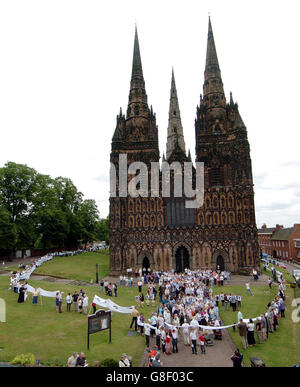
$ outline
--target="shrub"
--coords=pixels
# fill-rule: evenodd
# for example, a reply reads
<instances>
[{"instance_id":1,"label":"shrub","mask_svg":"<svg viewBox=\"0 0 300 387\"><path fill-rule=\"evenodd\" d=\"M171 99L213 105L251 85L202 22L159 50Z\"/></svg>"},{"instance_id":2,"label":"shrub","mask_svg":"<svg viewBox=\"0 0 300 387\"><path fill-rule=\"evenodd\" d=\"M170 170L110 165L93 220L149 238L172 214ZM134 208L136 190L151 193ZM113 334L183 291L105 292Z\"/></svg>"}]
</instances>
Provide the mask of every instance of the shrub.
<instances>
[{"instance_id":1,"label":"shrub","mask_svg":"<svg viewBox=\"0 0 300 387\"><path fill-rule=\"evenodd\" d=\"M11 363L13 364L28 365L34 365L36 364L36 360L34 355L30 353L26 354L22 354L17 356L13 359Z\"/></svg>"},{"instance_id":2,"label":"shrub","mask_svg":"<svg viewBox=\"0 0 300 387\"><path fill-rule=\"evenodd\" d=\"M109 358L102 360L99 364L100 367L118 367L119 364L116 360Z\"/></svg>"},{"instance_id":3,"label":"shrub","mask_svg":"<svg viewBox=\"0 0 300 387\"><path fill-rule=\"evenodd\" d=\"M44 362L43 361L43 365L47 366L60 367L64 367L65 365L65 364L62 360L58 359L53 359L55 360L48 360Z\"/></svg>"}]
</instances>

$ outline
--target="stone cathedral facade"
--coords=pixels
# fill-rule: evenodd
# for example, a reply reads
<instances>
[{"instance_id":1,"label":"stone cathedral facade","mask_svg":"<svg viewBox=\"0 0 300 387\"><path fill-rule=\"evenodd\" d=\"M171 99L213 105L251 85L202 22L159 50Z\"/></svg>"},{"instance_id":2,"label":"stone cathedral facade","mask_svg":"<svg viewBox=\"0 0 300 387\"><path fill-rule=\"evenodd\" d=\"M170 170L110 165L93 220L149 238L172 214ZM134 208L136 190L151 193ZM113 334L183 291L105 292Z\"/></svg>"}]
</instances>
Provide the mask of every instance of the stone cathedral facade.
<instances>
[{"instance_id":1,"label":"stone cathedral facade","mask_svg":"<svg viewBox=\"0 0 300 387\"><path fill-rule=\"evenodd\" d=\"M127 269L145 267L154 270L169 271L173 269L180 272L186 268L195 269L199 268L226 269L237 272L259 266L259 249L255 217L254 196L250 151L246 128L231 94L229 102L226 102L211 23L209 19L206 61L204 76L203 94L197 107L195 125L196 161L204 162L204 202L202 207L195 209L186 209L182 198L151 197L150 191L148 197L119 197L118 192L118 166L120 153L126 154L128 165L134 161L142 161L150 168L151 162L160 162L158 138L158 130L155 113L148 105L142 66L137 30L135 32L134 50L128 107L125 115L120 111L112 140L110 161L115 165L117 178L117 196L110 198L110 275L118 275ZM191 153L187 155L174 75L172 70L170 103L166 153L162 159L168 162L177 161L181 163L191 160Z\"/></svg>"}]
</instances>

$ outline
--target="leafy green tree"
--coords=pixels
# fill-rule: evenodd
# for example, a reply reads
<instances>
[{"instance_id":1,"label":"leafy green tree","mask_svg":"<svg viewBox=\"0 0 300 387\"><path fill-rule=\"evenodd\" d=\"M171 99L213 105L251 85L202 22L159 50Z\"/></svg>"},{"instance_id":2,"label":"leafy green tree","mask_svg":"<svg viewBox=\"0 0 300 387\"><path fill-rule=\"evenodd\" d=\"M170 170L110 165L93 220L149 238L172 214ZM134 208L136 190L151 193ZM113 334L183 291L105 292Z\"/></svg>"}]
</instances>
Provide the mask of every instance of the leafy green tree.
<instances>
[{"instance_id":1,"label":"leafy green tree","mask_svg":"<svg viewBox=\"0 0 300 387\"><path fill-rule=\"evenodd\" d=\"M29 214L32 208L32 202L36 189L36 182L37 172L33 169L25 165L9 162L2 168L0 168L0 195L3 203L10 215L11 222L15 223L23 216Z\"/></svg>"},{"instance_id":2,"label":"leafy green tree","mask_svg":"<svg viewBox=\"0 0 300 387\"><path fill-rule=\"evenodd\" d=\"M49 176L40 174L33 169L25 165L8 162L0 171L0 249L12 252L17 249L26 249L34 247L53 248L77 248L81 242L86 244L98 239L99 232L99 214L95 200L83 200L83 195L76 187L70 179L61 177L53 179Z\"/></svg>"},{"instance_id":3,"label":"leafy green tree","mask_svg":"<svg viewBox=\"0 0 300 387\"><path fill-rule=\"evenodd\" d=\"M109 224L109 216L107 216L107 218L100 219L97 226L97 232L98 240L105 241L108 245L109 243L109 235L110 231Z\"/></svg>"},{"instance_id":4,"label":"leafy green tree","mask_svg":"<svg viewBox=\"0 0 300 387\"><path fill-rule=\"evenodd\" d=\"M99 221L99 212L95 201L90 199L86 199L88 200L84 200L80 207L79 214L81 224L82 240L84 245L86 249L87 243L95 241L97 238L97 225Z\"/></svg>"},{"instance_id":5,"label":"leafy green tree","mask_svg":"<svg viewBox=\"0 0 300 387\"><path fill-rule=\"evenodd\" d=\"M11 221L10 218L10 214L7 210L3 205L0 205L0 255L7 255L10 259L11 259L14 248L17 240L17 236L16 227ZM2 254L1 253L2 250Z\"/></svg>"}]
</instances>

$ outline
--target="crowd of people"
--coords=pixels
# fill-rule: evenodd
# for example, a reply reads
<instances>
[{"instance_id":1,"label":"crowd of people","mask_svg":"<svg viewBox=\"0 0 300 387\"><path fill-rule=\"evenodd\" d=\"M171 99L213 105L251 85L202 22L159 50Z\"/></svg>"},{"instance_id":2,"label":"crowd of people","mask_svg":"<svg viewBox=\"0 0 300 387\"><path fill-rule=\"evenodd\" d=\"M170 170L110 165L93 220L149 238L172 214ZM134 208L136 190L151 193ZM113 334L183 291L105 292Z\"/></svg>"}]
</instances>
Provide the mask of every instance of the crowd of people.
<instances>
[{"instance_id":1,"label":"crowd of people","mask_svg":"<svg viewBox=\"0 0 300 387\"><path fill-rule=\"evenodd\" d=\"M283 277L272 271L273 277L268 283L271 289L275 279L279 282L278 293L272 302L267 305L267 310L256 319L244 320L240 310L242 305L242 296L238 294L226 294L221 288L230 281L230 272L218 270L193 270L185 269L184 273L168 272L153 272L146 270L135 271L135 279L131 276L121 275L119 287L132 287L137 280L138 295L136 297L137 305L133 311L130 329L134 326L135 331L139 331L141 335L145 337L146 346L149 350L149 364L159 367L161 363L159 351L167 355L179 353L179 337L182 337L183 345L191 348L191 353L197 356L199 348L202 354L206 354L206 348L210 343L212 339L218 340L222 339L222 322L220 318L220 307L238 312L237 319L233 325L233 329L237 325L243 348L263 343L277 328L279 324L279 319L285 317L285 297L286 285ZM73 311L87 315L89 308L89 298L81 288L80 292L68 293L64 299L64 292L56 292L55 299L57 313L62 313L62 307L64 300L66 303L66 311L71 312L73 306ZM28 283L21 284L19 279L30 273L34 267L38 266L38 262L34 260L31 265L27 265L21 273L14 273L11 279L11 288L19 295L18 302L25 302ZM99 291L105 295L117 297L118 285L101 279ZM74 353L68 360L68 367L85 366L86 362L83 354ZM144 313L137 310L155 306L159 298L159 305L148 320L144 317ZM235 367L242 362L243 355L237 350L231 359ZM33 289L32 304L37 305L39 296L39 289ZM127 367L130 363L124 353L119 363L119 367ZM253 295L248 281L246 287L246 295ZM155 351L150 349L151 337L155 342ZM258 271L253 271L254 282L258 280ZM92 303L93 313L96 313L96 305ZM218 290L214 291L215 286Z\"/></svg>"},{"instance_id":2,"label":"crowd of people","mask_svg":"<svg viewBox=\"0 0 300 387\"><path fill-rule=\"evenodd\" d=\"M217 339L222 339L222 330L217 328L222 326L219 313L219 306L223 305L227 310L230 305L234 311L237 307L241 305L242 297L238 295L220 293L213 296L213 286L221 288L230 277L230 273L223 271L200 270L192 271L187 269L182 273L146 273L143 278L139 278L137 283L139 292L137 298L137 306L132 313L131 329L134 324L135 331L139 330L141 335L145 336L146 346L150 349L150 337L154 338L158 350L167 355L179 352L178 343L179 335L182 335L184 345L191 347L192 354L198 354L197 348L199 345L202 355L206 353L206 346L212 338ZM152 313L151 318L146 321L144 313L139 313L137 308L143 308L149 306L154 306L158 296L159 298L159 305L156 312ZM142 286L146 286L145 297L142 290Z\"/></svg>"},{"instance_id":3,"label":"crowd of people","mask_svg":"<svg viewBox=\"0 0 300 387\"><path fill-rule=\"evenodd\" d=\"M260 316L255 319L249 319L249 321L244 321L241 315L238 314L238 319L239 323L237 325L241 339L243 348L246 349L250 346L254 346L258 343L259 345L266 341L269 336L269 334L275 332L279 324L280 318L285 318L285 295L286 287L284 279L278 286L278 293L275 297L266 307L266 312L261 314ZM255 339L255 334L256 332L257 339Z\"/></svg>"}]
</instances>

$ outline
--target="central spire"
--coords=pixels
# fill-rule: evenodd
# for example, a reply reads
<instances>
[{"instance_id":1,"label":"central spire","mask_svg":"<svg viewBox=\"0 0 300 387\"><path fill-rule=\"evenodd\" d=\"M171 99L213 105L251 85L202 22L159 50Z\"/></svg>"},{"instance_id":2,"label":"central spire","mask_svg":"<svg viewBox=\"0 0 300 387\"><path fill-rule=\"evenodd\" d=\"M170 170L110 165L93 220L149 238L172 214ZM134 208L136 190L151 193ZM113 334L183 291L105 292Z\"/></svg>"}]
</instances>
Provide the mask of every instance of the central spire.
<instances>
[{"instance_id":1,"label":"central spire","mask_svg":"<svg viewBox=\"0 0 300 387\"><path fill-rule=\"evenodd\" d=\"M138 36L137 27L135 27L134 49L133 53L132 72L130 86L129 100L127 112L127 119L132 117L141 116L148 117L149 109L147 101L147 97L145 89L145 84L143 74L139 43Z\"/></svg>"},{"instance_id":2,"label":"central spire","mask_svg":"<svg viewBox=\"0 0 300 387\"><path fill-rule=\"evenodd\" d=\"M185 143L183 133L183 129L181 121L179 105L178 100L176 87L174 73L173 68L172 70L171 89L170 94L170 98L169 117L168 126L167 149L166 157L167 161L175 148L179 146L184 153L186 153L185 148Z\"/></svg>"}]
</instances>

